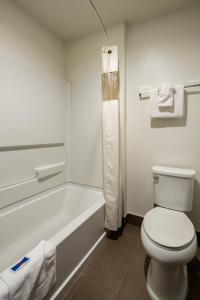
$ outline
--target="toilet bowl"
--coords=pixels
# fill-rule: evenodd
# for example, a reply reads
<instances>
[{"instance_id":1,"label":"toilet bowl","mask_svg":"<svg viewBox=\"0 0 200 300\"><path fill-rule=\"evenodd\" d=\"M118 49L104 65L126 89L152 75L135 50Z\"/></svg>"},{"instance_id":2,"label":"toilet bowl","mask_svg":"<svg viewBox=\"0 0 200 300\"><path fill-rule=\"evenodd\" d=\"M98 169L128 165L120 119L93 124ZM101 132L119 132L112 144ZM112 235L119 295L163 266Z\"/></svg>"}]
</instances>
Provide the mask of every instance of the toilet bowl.
<instances>
[{"instance_id":1,"label":"toilet bowl","mask_svg":"<svg viewBox=\"0 0 200 300\"><path fill-rule=\"evenodd\" d=\"M185 213L160 207L156 207L147 213L145 216L142 224L141 233L142 242L144 247L151 258L150 264L148 270L146 282L148 291L152 299L157 300L181 300L186 299L188 284L186 264L191 261L195 254L197 249L197 240L193 224L185 214Z\"/></svg>"},{"instance_id":2,"label":"toilet bowl","mask_svg":"<svg viewBox=\"0 0 200 300\"><path fill-rule=\"evenodd\" d=\"M148 269L146 279L146 284L150 297L154 300L185 300L187 296L188 284L187 265L193 258L197 250L197 240L195 230L192 223L185 213L192 210L193 194L193 190L195 171L190 169L184 169L159 166L153 166L154 199L155 207L147 213L144 217L141 229L141 237L143 245L151 259Z\"/></svg>"}]
</instances>

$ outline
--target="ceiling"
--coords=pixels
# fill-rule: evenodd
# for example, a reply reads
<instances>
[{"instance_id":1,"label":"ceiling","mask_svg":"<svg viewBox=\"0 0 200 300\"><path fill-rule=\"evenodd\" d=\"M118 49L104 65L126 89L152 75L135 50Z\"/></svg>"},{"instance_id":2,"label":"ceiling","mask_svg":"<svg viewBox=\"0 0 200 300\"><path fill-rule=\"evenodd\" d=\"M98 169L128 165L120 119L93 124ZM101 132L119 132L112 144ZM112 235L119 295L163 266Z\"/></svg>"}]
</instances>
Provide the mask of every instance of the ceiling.
<instances>
[{"instance_id":1,"label":"ceiling","mask_svg":"<svg viewBox=\"0 0 200 300\"><path fill-rule=\"evenodd\" d=\"M27 12L61 38L66 41L98 30L100 25L87 0L12 0L21 6ZM99 12L106 26L111 25L120 21L133 22L142 22L147 20L184 7L199 2L199 0L93 0L93 1Z\"/></svg>"}]
</instances>

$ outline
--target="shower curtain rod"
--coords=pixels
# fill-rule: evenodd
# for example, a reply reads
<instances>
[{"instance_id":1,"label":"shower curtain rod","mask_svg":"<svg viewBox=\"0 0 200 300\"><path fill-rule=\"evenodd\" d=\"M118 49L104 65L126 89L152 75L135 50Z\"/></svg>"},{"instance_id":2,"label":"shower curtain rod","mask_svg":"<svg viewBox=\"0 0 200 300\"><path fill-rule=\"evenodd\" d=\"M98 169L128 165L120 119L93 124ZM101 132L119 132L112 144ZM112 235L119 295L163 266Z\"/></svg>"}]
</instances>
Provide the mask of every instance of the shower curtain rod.
<instances>
[{"instance_id":1,"label":"shower curtain rod","mask_svg":"<svg viewBox=\"0 0 200 300\"><path fill-rule=\"evenodd\" d=\"M110 45L108 36L107 31L103 22L100 15L97 10L97 9L92 1L93 0L88 0L95 14L99 20L104 34L107 42L107 46L109 47L109 45ZM109 55L111 53L113 52L110 50L108 50Z\"/></svg>"}]
</instances>

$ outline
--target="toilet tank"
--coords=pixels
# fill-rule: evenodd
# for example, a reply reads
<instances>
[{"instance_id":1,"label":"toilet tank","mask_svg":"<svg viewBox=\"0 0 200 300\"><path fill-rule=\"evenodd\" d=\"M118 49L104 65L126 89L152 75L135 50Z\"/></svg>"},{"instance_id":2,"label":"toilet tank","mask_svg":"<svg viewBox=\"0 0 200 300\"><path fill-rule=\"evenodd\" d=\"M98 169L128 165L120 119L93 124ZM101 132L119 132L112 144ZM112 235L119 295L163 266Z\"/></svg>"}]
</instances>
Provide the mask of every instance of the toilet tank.
<instances>
[{"instance_id":1,"label":"toilet tank","mask_svg":"<svg viewBox=\"0 0 200 300\"><path fill-rule=\"evenodd\" d=\"M154 189L154 200L156 205L179 211L187 212L192 210L193 198L193 189L194 183L195 171L191 169L185 169L169 167L161 166L153 166L152 169L153 173Z\"/></svg>"}]
</instances>

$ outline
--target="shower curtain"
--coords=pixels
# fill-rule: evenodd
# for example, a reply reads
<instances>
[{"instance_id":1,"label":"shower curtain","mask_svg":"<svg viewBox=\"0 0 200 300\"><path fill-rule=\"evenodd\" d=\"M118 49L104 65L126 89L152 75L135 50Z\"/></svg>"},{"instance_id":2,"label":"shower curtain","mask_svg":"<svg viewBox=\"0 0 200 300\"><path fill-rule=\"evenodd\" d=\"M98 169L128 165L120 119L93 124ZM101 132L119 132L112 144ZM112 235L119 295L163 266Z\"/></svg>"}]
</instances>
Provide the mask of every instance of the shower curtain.
<instances>
[{"instance_id":1,"label":"shower curtain","mask_svg":"<svg viewBox=\"0 0 200 300\"><path fill-rule=\"evenodd\" d=\"M102 52L102 86L103 108L103 169L104 189L104 193L106 205L105 212L105 227L112 231L117 231L122 225L122 179L121 164L120 141L120 124L119 101L119 73L118 54L118 50L116 46L111 47L103 47Z\"/></svg>"}]
</instances>

